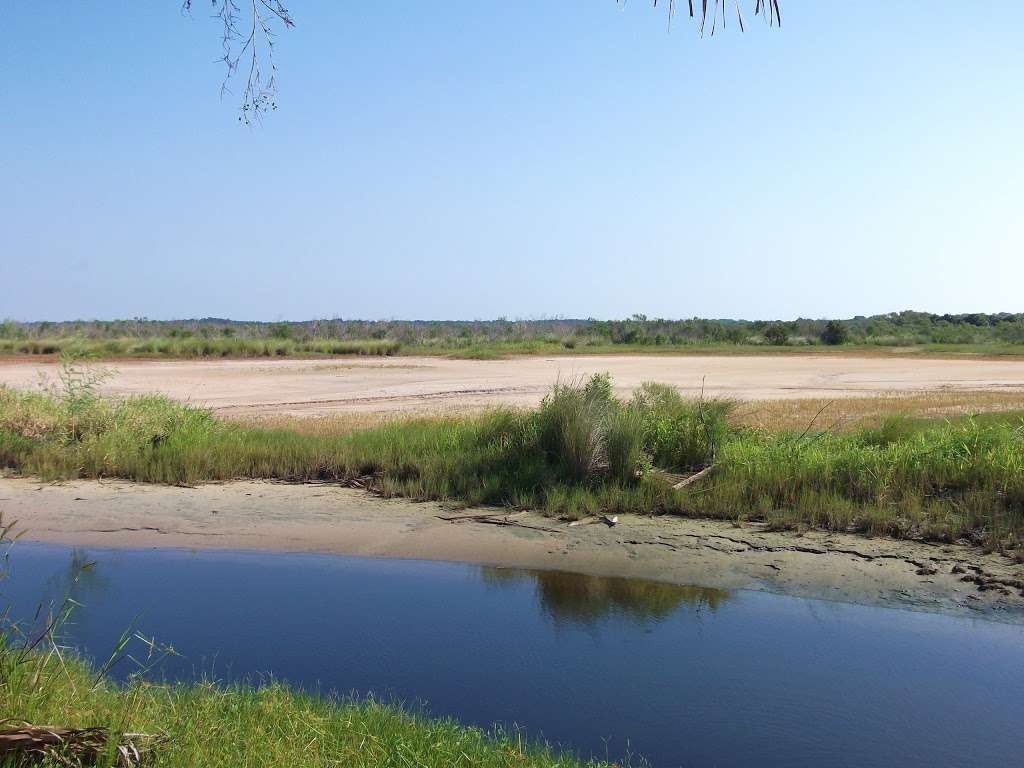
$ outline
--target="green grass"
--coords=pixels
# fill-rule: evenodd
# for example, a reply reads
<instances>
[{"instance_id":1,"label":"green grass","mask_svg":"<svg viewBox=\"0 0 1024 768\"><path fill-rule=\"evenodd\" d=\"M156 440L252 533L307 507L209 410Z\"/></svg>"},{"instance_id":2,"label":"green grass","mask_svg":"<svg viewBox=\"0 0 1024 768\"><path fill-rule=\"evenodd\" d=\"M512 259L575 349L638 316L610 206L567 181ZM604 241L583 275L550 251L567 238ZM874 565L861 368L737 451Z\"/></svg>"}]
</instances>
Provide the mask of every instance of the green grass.
<instances>
[{"instance_id":1,"label":"green grass","mask_svg":"<svg viewBox=\"0 0 1024 768\"><path fill-rule=\"evenodd\" d=\"M155 768L283 768L329 768L452 767L495 768L533 766L540 768L598 768L606 763L586 762L508 730L470 728L449 719L434 719L418 711L372 700L336 699L300 693L280 684L223 686L210 682L184 685L162 685L137 681L121 687L100 679L84 664L46 650L25 654L4 645L0 634L0 710L4 717L39 725L74 727L107 727L111 733L147 733L166 737L147 757L145 765ZM72 765L55 761L31 765ZM114 765L110 759L98 764Z\"/></svg>"},{"instance_id":2,"label":"green grass","mask_svg":"<svg viewBox=\"0 0 1024 768\"><path fill-rule=\"evenodd\" d=\"M684 399L670 387L648 384L626 403L613 398L607 377L599 377L556 385L536 411L494 410L479 415L398 421L338 436L305 434L218 421L210 412L156 397L109 400L90 396L88 389L53 396L0 389L0 466L43 478L118 477L148 482L185 484L236 478L343 481L373 474L376 487L387 496L538 508L556 516L577 517L598 512L662 513L714 518L762 520L781 527L812 527L948 541L967 538L993 548L1018 551L1024 530L1024 421L1018 413L938 420L893 417L848 433L777 431L734 425L731 402ZM675 491L661 470L683 474L715 464L707 479Z\"/></svg>"}]
</instances>

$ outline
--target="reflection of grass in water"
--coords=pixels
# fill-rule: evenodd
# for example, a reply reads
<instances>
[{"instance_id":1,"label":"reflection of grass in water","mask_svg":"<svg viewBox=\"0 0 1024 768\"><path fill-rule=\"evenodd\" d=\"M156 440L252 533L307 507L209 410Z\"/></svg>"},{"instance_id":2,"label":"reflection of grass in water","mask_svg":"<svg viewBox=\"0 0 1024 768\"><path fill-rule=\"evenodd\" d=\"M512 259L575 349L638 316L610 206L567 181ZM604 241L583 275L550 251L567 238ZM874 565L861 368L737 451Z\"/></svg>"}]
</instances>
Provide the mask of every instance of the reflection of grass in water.
<instances>
[{"instance_id":1,"label":"reflection of grass in water","mask_svg":"<svg viewBox=\"0 0 1024 768\"><path fill-rule=\"evenodd\" d=\"M500 585L527 579L534 581L543 608L555 619L589 624L616 614L628 616L639 621L663 620L684 606L698 613L705 608L715 611L722 604L731 598L731 593L724 590L694 586L679 585L649 580L594 576L558 571L526 570L482 567L482 579L488 585Z\"/></svg>"},{"instance_id":2,"label":"reflection of grass in water","mask_svg":"<svg viewBox=\"0 0 1024 768\"><path fill-rule=\"evenodd\" d=\"M76 548L71 553L66 569L54 577L55 595L67 595L78 600L87 594L101 594L111 588L112 583L109 577L95 567L95 561L86 551Z\"/></svg>"}]
</instances>

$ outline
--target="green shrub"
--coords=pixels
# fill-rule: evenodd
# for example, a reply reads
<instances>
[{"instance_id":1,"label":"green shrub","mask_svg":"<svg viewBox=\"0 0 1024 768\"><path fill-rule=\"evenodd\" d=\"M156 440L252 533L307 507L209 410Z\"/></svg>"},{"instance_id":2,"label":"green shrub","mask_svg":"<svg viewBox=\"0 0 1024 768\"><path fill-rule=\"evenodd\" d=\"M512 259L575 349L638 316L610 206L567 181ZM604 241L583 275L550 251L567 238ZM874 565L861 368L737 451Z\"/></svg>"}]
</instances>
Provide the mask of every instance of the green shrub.
<instances>
[{"instance_id":1,"label":"green shrub","mask_svg":"<svg viewBox=\"0 0 1024 768\"><path fill-rule=\"evenodd\" d=\"M293 330L290 324L282 322L271 324L268 330L268 333L271 338L283 340L287 340L293 338Z\"/></svg>"},{"instance_id":2,"label":"green shrub","mask_svg":"<svg viewBox=\"0 0 1024 768\"><path fill-rule=\"evenodd\" d=\"M790 334L788 329L782 323L772 323L764 331L765 338L768 343L775 346L784 346L789 343Z\"/></svg>"},{"instance_id":3,"label":"green shrub","mask_svg":"<svg viewBox=\"0 0 1024 768\"><path fill-rule=\"evenodd\" d=\"M644 448L656 466L672 469L698 469L713 463L719 447L731 432L728 418L735 406L732 401L717 399L684 399L674 387L645 381L633 396L632 407L640 413L643 422Z\"/></svg>"},{"instance_id":4,"label":"green shrub","mask_svg":"<svg viewBox=\"0 0 1024 768\"><path fill-rule=\"evenodd\" d=\"M841 322L834 320L827 321L827 323L820 336L822 343L829 345L841 345L849 342L849 332L846 326Z\"/></svg>"},{"instance_id":5,"label":"green shrub","mask_svg":"<svg viewBox=\"0 0 1024 768\"><path fill-rule=\"evenodd\" d=\"M884 447L897 443L904 442L920 431L928 423L919 419L914 419L904 415L897 414L885 418L879 425L866 428L857 433L865 445Z\"/></svg>"}]
</instances>

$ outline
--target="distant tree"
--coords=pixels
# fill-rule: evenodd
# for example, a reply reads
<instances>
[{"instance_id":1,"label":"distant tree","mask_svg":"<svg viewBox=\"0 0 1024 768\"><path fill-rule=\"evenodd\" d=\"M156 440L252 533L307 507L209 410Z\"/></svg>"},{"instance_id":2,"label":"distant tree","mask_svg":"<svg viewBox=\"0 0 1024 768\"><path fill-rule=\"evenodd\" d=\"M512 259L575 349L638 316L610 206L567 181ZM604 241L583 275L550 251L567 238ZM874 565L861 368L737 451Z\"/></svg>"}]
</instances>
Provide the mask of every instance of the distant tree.
<instances>
[{"instance_id":1,"label":"distant tree","mask_svg":"<svg viewBox=\"0 0 1024 768\"><path fill-rule=\"evenodd\" d=\"M240 72L244 75L239 121L248 124L260 119L263 114L276 109L277 69L274 58L276 29L295 27L293 16L280 0L208 0L215 18L220 22L222 57L218 60L225 65L226 71L221 87L222 96L229 93L229 81ZM694 0L687 0L689 19L699 20L701 36L710 23L710 34L714 35L720 25L725 30L730 14L726 0L712 2L701 0L700 11L695 10ZM769 26L781 26L780 0L753 0L754 16L761 16ZM734 0L736 19L741 32L746 30L739 0ZM675 17L678 0L667 0L669 26ZM194 0L181 0L183 13L192 11ZM658 0L652 0L652 5L657 8ZM623 5L626 0L615 0Z\"/></svg>"},{"instance_id":2,"label":"distant tree","mask_svg":"<svg viewBox=\"0 0 1024 768\"><path fill-rule=\"evenodd\" d=\"M11 320L5 320L0 323L0 338L9 339L21 338L25 335L23 329Z\"/></svg>"},{"instance_id":3,"label":"distant tree","mask_svg":"<svg viewBox=\"0 0 1024 768\"><path fill-rule=\"evenodd\" d=\"M724 333L723 340L729 343L737 344L741 344L747 341L747 334L742 327L737 326L728 328Z\"/></svg>"},{"instance_id":4,"label":"distant tree","mask_svg":"<svg viewBox=\"0 0 1024 768\"><path fill-rule=\"evenodd\" d=\"M285 340L293 337L293 330L290 324L283 322L278 323L273 323L269 328L269 334L272 338Z\"/></svg>"},{"instance_id":5,"label":"distant tree","mask_svg":"<svg viewBox=\"0 0 1024 768\"><path fill-rule=\"evenodd\" d=\"M787 344L790 337L789 330L783 325L779 323L772 323L764 331L764 335L769 344L777 346L783 346Z\"/></svg>"},{"instance_id":6,"label":"distant tree","mask_svg":"<svg viewBox=\"0 0 1024 768\"><path fill-rule=\"evenodd\" d=\"M822 343L829 345L840 345L849 342L849 332L846 326L838 320L829 320L820 336Z\"/></svg>"}]
</instances>

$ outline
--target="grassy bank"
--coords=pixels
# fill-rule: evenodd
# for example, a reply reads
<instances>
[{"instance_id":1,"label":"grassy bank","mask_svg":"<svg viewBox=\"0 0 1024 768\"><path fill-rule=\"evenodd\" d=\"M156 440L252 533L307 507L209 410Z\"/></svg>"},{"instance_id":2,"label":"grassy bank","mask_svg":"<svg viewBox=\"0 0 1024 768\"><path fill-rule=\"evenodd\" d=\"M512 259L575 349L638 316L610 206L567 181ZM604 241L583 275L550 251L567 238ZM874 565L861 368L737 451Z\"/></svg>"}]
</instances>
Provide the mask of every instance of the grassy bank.
<instances>
[{"instance_id":1,"label":"grassy bank","mask_svg":"<svg viewBox=\"0 0 1024 768\"><path fill-rule=\"evenodd\" d=\"M16 722L6 722L4 727L18 727L22 722L80 728L103 727L110 733L142 733L161 736L143 764L157 768L261 768L326 768L330 766L377 768L396 766L499 768L529 766L540 768L599 768L607 763L585 762L522 738L519 733L497 730L485 731L368 700L338 700L301 694L280 685L223 687L210 683L187 685L155 685L139 681L120 687L97 677L87 666L46 650L25 654L15 648L0 646L0 713ZM21 764L54 767L79 764L54 760ZM113 759L99 759L98 765L121 765Z\"/></svg>"},{"instance_id":2,"label":"grassy bank","mask_svg":"<svg viewBox=\"0 0 1024 768\"><path fill-rule=\"evenodd\" d=\"M93 397L87 389L47 395L0 390L0 466L44 478L119 477L149 482L184 484L235 478L344 481L367 476L379 493L415 498L539 508L558 516L577 517L598 512L664 513L717 518L761 520L780 527L812 527L948 541L965 538L1005 550L1018 548L1024 529L1024 421L1018 412L939 420L893 416L847 431L824 429L825 419L812 420L801 429L772 430L742 425L728 401L682 399L672 388L648 383L628 403L614 399L608 378L597 376L588 381L557 385L534 411L497 410L471 416L395 421L337 436L222 422L209 412L153 396L116 401ZM672 487L678 476L714 466L706 478L680 489Z\"/></svg>"}]
</instances>

